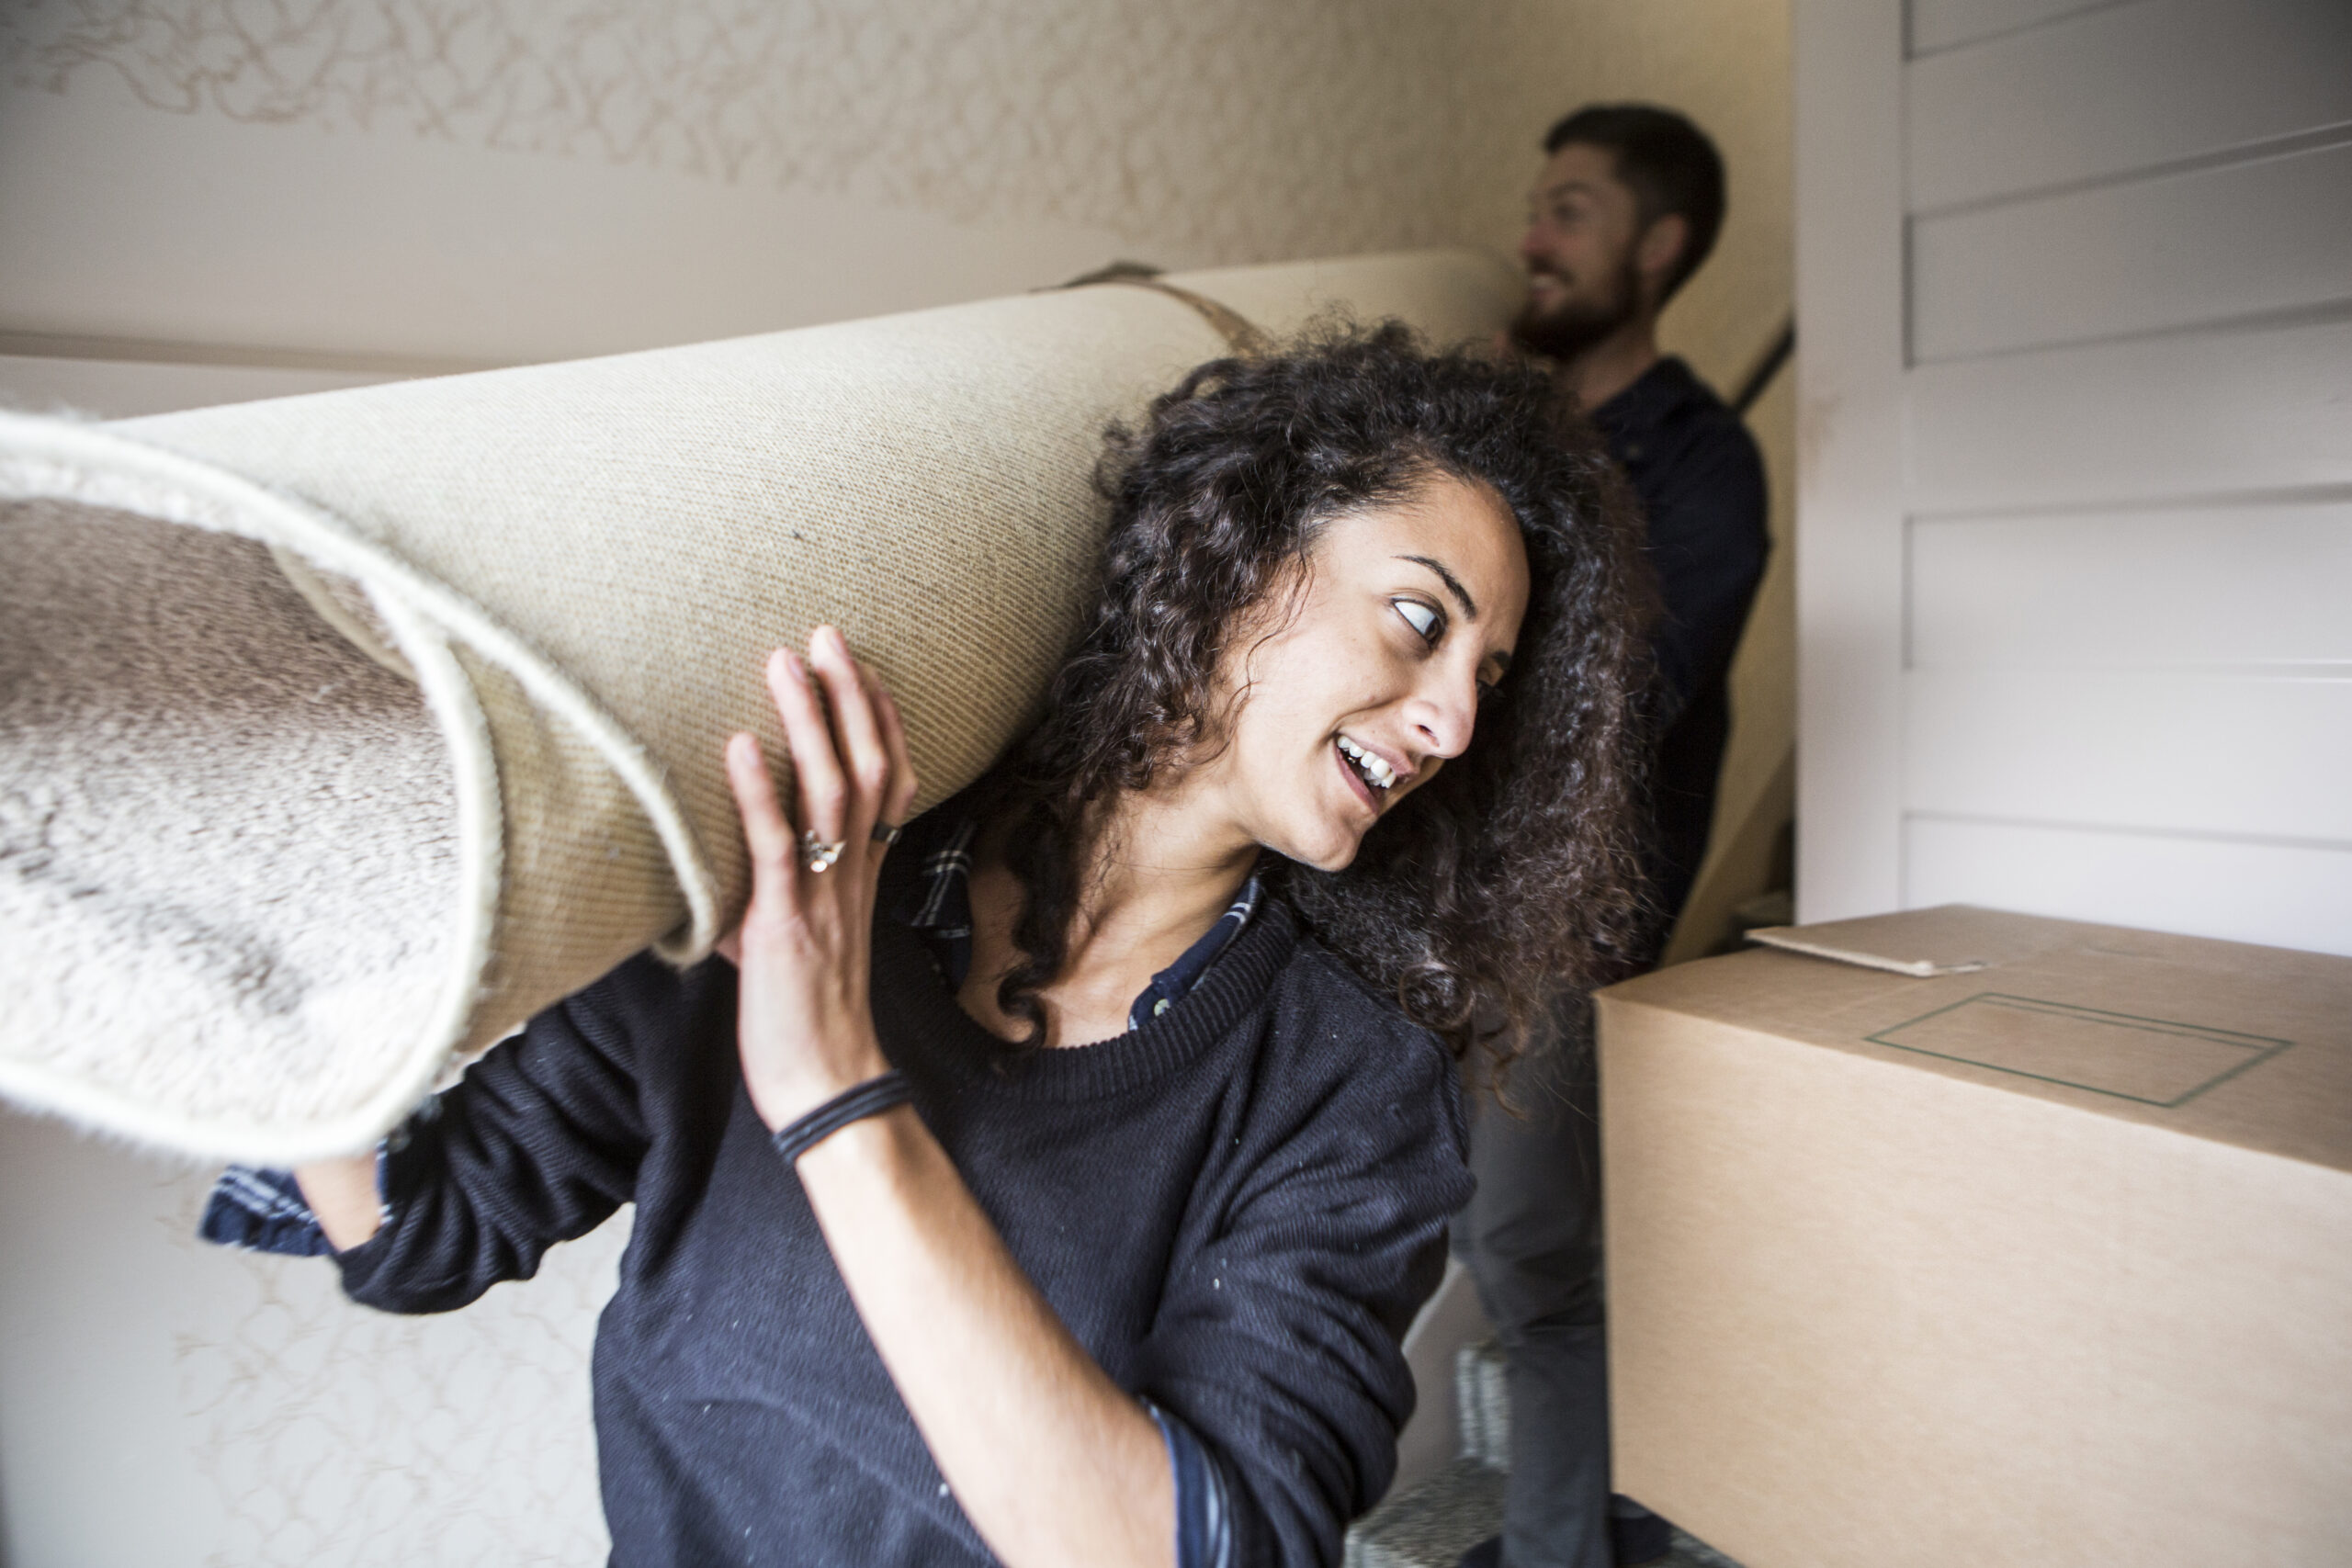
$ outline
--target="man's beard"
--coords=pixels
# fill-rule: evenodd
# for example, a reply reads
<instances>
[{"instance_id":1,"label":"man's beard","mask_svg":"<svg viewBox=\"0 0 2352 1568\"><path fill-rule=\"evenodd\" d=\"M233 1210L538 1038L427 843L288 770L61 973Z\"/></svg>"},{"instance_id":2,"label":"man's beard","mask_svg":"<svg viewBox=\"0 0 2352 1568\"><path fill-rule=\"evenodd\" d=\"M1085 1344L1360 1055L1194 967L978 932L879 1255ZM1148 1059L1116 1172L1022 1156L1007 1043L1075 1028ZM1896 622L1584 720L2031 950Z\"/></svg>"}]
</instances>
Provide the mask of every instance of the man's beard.
<instances>
[{"instance_id":1,"label":"man's beard","mask_svg":"<svg viewBox=\"0 0 2352 1568\"><path fill-rule=\"evenodd\" d=\"M1509 329L1510 341L1522 351L1565 363L1575 361L1637 317L1640 308L1638 273L1629 254L1607 299L1596 302L1571 297L1546 310L1539 310L1532 299L1523 307Z\"/></svg>"}]
</instances>

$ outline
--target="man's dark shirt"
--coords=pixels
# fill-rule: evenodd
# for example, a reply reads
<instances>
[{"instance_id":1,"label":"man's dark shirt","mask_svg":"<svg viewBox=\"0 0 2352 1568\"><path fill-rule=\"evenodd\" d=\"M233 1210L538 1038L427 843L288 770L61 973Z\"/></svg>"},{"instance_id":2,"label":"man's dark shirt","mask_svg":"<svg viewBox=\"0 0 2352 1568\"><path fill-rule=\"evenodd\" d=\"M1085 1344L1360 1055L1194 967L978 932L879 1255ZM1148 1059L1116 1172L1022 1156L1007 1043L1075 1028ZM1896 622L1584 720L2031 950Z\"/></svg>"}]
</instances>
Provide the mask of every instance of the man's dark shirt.
<instances>
[{"instance_id":1,"label":"man's dark shirt","mask_svg":"<svg viewBox=\"0 0 2352 1568\"><path fill-rule=\"evenodd\" d=\"M1678 358L1667 356L1591 415L1640 498L1647 519L1647 552L1659 583L1666 614L1653 643L1659 673L1657 721L1661 728L1653 790L1657 836L1651 871L1662 923L1656 941L1662 944L1696 877L1705 851L1729 724L1726 675L1765 565L1767 489L1759 448L1737 416Z\"/></svg>"}]
</instances>

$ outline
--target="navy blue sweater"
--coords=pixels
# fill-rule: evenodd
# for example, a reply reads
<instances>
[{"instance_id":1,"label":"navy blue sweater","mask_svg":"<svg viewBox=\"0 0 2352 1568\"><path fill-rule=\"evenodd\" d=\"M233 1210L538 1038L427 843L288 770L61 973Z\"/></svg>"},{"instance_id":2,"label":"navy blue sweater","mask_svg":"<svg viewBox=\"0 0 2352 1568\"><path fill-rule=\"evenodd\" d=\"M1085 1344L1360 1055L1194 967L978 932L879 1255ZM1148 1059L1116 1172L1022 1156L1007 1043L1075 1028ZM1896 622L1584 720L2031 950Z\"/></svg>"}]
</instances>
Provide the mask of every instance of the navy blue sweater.
<instances>
[{"instance_id":1,"label":"navy blue sweater","mask_svg":"<svg viewBox=\"0 0 2352 1568\"><path fill-rule=\"evenodd\" d=\"M1344 1524L1385 1491L1414 1397L1400 1337L1440 1276L1446 1218L1470 1193L1452 1066L1438 1043L1359 985L1272 899L1179 1009L1116 1040L1075 1049L1012 1053L962 1012L915 934L893 919L876 920L873 1003L885 1053L913 1081L916 1106L1029 1278L1112 1378L1188 1426L1226 1476L1237 1563L1337 1562ZM336 1259L353 1298L390 1311L445 1311L535 1270L545 1250L636 1202L636 1224L596 1339L594 1381L602 1483L616 1563L979 1563L992 1559L953 1500L859 1322L800 1188L750 1105L735 1061L736 973L721 960L680 975L642 958L545 1013L476 1065L385 1167L391 1219L374 1239Z\"/></svg>"}]
</instances>

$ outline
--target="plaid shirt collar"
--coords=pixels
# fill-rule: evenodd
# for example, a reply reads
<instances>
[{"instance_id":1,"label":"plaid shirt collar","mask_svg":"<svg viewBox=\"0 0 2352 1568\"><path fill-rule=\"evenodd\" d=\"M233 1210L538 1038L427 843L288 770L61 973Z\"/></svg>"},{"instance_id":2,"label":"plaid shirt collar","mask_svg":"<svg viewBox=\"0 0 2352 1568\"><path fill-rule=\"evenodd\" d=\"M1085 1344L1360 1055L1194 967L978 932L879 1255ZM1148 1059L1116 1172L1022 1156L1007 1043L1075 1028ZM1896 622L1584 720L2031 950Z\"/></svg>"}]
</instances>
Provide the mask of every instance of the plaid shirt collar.
<instances>
[{"instance_id":1,"label":"plaid shirt collar","mask_svg":"<svg viewBox=\"0 0 2352 1568\"><path fill-rule=\"evenodd\" d=\"M915 896L901 918L923 936L948 985L959 987L970 969L972 924L969 883L977 820L964 818L925 856ZM1131 1032L1168 1011L1193 990L1214 963L1248 926L1262 897L1261 878L1253 873L1218 919L1170 965L1158 973L1130 1006L1126 1025Z\"/></svg>"}]
</instances>

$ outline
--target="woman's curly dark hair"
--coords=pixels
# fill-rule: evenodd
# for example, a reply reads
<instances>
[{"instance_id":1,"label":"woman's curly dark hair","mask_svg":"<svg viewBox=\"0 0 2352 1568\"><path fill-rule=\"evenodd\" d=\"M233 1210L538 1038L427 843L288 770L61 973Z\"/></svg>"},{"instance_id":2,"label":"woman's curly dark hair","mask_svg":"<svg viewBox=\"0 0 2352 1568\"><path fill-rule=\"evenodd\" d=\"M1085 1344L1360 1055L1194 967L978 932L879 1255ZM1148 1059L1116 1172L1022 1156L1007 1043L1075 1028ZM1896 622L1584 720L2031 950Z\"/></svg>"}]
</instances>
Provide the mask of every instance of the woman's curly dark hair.
<instances>
[{"instance_id":1,"label":"woman's curly dark hair","mask_svg":"<svg viewBox=\"0 0 2352 1568\"><path fill-rule=\"evenodd\" d=\"M1399 322L1366 329L1329 325L1271 355L1208 362L1156 401L1140 430L1114 427L1099 480L1112 505L1100 600L1089 626L1053 684L1042 723L995 769L977 797L1027 896L1013 937L1026 960L1001 980L999 1005L1044 1038L1038 990L1061 971L1090 831L1116 792L1146 788L1217 741L1219 657L1304 561L1325 525L1451 476L1495 491L1520 523L1531 570L1530 601L1509 673L1479 709L1470 749L1386 813L1347 869L1331 874L1283 861L1267 877L1325 946L1461 1055L1480 1039L1507 1064L1558 989L1615 978L1640 938L1643 916L1635 829L1642 755L1638 714L1653 598L1630 491L1551 376L1464 351L1428 354Z\"/></svg>"}]
</instances>

